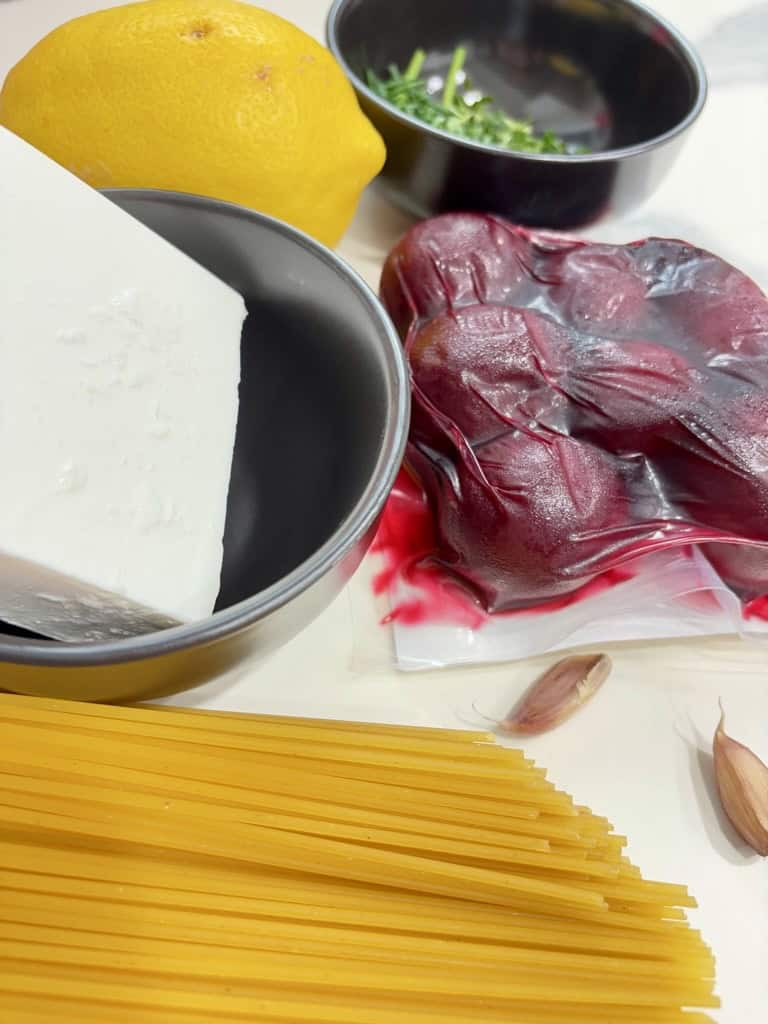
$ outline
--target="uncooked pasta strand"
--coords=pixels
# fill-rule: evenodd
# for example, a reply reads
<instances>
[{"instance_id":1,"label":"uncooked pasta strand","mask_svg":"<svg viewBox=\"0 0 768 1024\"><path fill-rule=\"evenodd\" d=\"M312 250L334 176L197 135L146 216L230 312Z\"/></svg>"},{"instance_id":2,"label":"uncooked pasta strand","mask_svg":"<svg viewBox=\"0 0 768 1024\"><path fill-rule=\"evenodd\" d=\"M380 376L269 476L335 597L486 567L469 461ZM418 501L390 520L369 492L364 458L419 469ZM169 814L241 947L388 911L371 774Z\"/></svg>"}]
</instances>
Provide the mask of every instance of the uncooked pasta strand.
<instances>
[{"instance_id":1,"label":"uncooked pasta strand","mask_svg":"<svg viewBox=\"0 0 768 1024\"><path fill-rule=\"evenodd\" d=\"M713 956L686 918L685 907L695 905L684 886L644 880L609 823L552 786L524 756L494 747L487 734L209 714L178 709L104 708L0 696L0 1018L4 1024L134 1024L403 1024L704 1024L703 1009L716 1006Z\"/></svg>"},{"instance_id":2,"label":"uncooked pasta strand","mask_svg":"<svg viewBox=\"0 0 768 1024\"><path fill-rule=\"evenodd\" d=\"M0 886L16 893L7 899L17 907L22 894L33 894L50 904L56 896L100 901L99 906L112 908L109 913L130 915L134 906L143 919L148 919L153 908L161 910L165 920L189 921L192 928L227 929L263 929L269 920L290 922L339 924L347 927L360 925L361 910L319 904L315 906L274 900L179 891L123 882L119 885L101 878L83 878L34 874L28 871L0 871ZM423 903L409 912L405 904L396 913L370 909L365 916L366 927L372 931L416 932L420 936L435 936L446 939L455 936L516 944L602 951L661 960L677 956L691 958L711 964L712 956L692 932L684 932L685 946L667 939L668 945L636 935L604 935L569 924L513 915L506 923L470 918L462 905L453 909L454 917L430 917ZM78 870L65 863L64 870Z\"/></svg>"}]
</instances>

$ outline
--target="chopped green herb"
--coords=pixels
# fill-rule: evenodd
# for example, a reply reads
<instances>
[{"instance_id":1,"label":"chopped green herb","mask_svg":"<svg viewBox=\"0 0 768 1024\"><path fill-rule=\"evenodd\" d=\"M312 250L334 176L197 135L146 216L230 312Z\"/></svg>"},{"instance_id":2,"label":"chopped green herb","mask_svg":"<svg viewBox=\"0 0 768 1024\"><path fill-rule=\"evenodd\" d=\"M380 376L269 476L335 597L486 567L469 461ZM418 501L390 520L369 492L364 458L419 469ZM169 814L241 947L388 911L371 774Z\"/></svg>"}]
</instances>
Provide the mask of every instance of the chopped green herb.
<instances>
[{"instance_id":1,"label":"chopped green herb","mask_svg":"<svg viewBox=\"0 0 768 1024\"><path fill-rule=\"evenodd\" d=\"M404 72L392 63L388 69L388 77L380 78L371 68L367 72L367 84L374 93L403 112L433 127L473 141L519 151L548 154L584 153L588 150L569 148L564 141L548 131L536 135L531 122L511 118L493 106L493 100L487 96L482 96L469 102L465 97L469 81L459 79L466 57L466 50L460 46L454 50L441 97L437 97L428 90L427 80L420 76L427 53L421 49L415 50ZM463 93L457 93L457 85L464 85Z\"/></svg>"}]
</instances>

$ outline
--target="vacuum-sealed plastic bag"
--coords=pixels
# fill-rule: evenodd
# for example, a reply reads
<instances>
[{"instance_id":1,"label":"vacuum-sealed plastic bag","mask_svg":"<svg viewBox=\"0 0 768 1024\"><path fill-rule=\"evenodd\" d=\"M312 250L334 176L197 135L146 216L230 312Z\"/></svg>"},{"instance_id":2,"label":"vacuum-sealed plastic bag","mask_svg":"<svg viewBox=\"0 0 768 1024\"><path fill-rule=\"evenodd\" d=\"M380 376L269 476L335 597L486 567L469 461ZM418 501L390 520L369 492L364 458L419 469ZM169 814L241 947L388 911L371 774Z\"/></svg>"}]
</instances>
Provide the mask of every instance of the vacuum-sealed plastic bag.
<instances>
[{"instance_id":1,"label":"vacuum-sealed plastic bag","mask_svg":"<svg viewBox=\"0 0 768 1024\"><path fill-rule=\"evenodd\" d=\"M586 604L607 590L616 591L602 604L632 608L632 581L656 576L656 605L679 593L727 593L711 605L737 629L734 619L760 617L768 587L768 300L753 281L714 255L678 240L653 238L625 245L593 244L522 229L491 215L448 214L418 224L393 248L382 272L381 295L403 338L412 372L413 414L404 476L391 500L378 546L387 563L379 586L388 588L400 627L440 596L433 619L477 632L497 615L508 633L535 610L553 614L584 600L583 618L605 613ZM512 644L530 655L550 644ZM672 582L667 566L679 569Z\"/></svg>"}]
</instances>

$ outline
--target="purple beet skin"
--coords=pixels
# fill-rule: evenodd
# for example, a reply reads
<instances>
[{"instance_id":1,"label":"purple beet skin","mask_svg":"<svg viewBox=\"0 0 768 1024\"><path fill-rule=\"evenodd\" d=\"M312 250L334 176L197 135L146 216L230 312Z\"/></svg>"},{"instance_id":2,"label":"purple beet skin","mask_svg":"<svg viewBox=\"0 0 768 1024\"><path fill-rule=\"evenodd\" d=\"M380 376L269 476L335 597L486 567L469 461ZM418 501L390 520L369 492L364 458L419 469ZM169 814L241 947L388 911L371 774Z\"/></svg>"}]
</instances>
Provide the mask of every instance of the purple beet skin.
<instances>
[{"instance_id":1,"label":"purple beet skin","mask_svg":"<svg viewBox=\"0 0 768 1024\"><path fill-rule=\"evenodd\" d=\"M621 454L636 452L651 456L661 438L679 432L679 418L694 409L702 386L699 377L682 352L654 342L629 340L616 341L602 340L596 344L589 342L576 346L568 384L568 394L574 406L574 430L602 445L608 450Z\"/></svg>"},{"instance_id":2,"label":"purple beet skin","mask_svg":"<svg viewBox=\"0 0 768 1024\"><path fill-rule=\"evenodd\" d=\"M408 348L414 386L429 402L452 420L471 444L477 444L536 419L556 405L559 387L570 359L570 338L567 330L535 311L488 304L474 304L436 315L417 332Z\"/></svg>"},{"instance_id":3,"label":"purple beet skin","mask_svg":"<svg viewBox=\"0 0 768 1024\"><path fill-rule=\"evenodd\" d=\"M624 526L628 520L627 497L610 459L588 443L555 434L542 438L513 431L473 450L458 451L451 464L414 448L411 460L422 480L436 516L440 548L437 559L468 582L490 612L531 604L573 591L595 574L591 563L604 544L600 536L610 529Z\"/></svg>"},{"instance_id":4,"label":"purple beet skin","mask_svg":"<svg viewBox=\"0 0 768 1024\"><path fill-rule=\"evenodd\" d=\"M555 282L549 288L548 300L563 319L576 329L588 334L596 331L605 336L639 331L648 311L646 300L647 282L636 266L632 251L627 246L583 245L560 254L551 254L547 262L548 272Z\"/></svg>"},{"instance_id":5,"label":"purple beet skin","mask_svg":"<svg viewBox=\"0 0 768 1024\"><path fill-rule=\"evenodd\" d=\"M702 544L702 549L717 572L734 590L748 598L761 594L765 591L768 578L768 549L735 543Z\"/></svg>"},{"instance_id":6,"label":"purple beet skin","mask_svg":"<svg viewBox=\"0 0 768 1024\"><path fill-rule=\"evenodd\" d=\"M393 248L384 266L380 286L382 298L403 338L413 321L429 318L450 308L482 302L517 304L521 292L530 291L530 276L527 267L532 259L530 243L526 234L499 218L469 214L447 214L418 224Z\"/></svg>"},{"instance_id":7,"label":"purple beet skin","mask_svg":"<svg viewBox=\"0 0 768 1024\"><path fill-rule=\"evenodd\" d=\"M669 489L674 491L680 505L691 519L729 534L761 541L768 541L768 395L743 390L737 397L721 404L709 397L694 411L684 418L685 434L671 443L663 445L658 458L659 467ZM726 561L733 557L723 555Z\"/></svg>"},{"instance_id":8,"label":"purple beet skin","mask_svg":"<svg viewBox=\"0 0 768 1024\"><path fill-rule=\"evenodd\" d=\"M667 321L671 345L687 345L711 365L725 370L734 362L760 360L768 356L768 303L763 292L750 278L713 254L676 240L650 239L631 247L637 271L648 281L648 295L659 318ZM746 374L750 380L750 367L745 366Z\"/></svg>"},{"instance_id":9,"label":"purple beet skin","mask_svg":"<svg viewBox=\"0 0 768 1024\"><path fill-rule=\"evenodd\" d=\"M408 460L423 482L434 514L438 547L434 557L473 588L489 611L537 603L573 590L600 572L647 550L721 536L731 541L747 538L768 544L768 300L753 281L716 256L678 240L653 238L625 245L597 245L530 231L482 214L448 214L418 224L393 249L382 272L381 295L405 343L413 378L413 415ZM724 577L745 593L768 592L768 546L748 549L736 543L705 548Z\"/></svg>"}]
</instances>

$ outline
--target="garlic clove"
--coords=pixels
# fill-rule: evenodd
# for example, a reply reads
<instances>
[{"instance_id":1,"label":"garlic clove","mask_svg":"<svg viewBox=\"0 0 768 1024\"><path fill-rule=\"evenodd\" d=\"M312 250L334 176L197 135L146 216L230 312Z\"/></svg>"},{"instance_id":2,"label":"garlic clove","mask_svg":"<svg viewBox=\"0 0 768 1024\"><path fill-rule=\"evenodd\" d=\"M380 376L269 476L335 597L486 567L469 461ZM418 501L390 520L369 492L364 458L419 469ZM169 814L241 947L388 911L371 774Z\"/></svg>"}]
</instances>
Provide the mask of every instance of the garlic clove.
<instances>
[{"instance_id":1,"label":"garlic clove","mask_svg":"<svg viewBox=\"0 0 768 1024\"><path fill-rule=\"evenodd\" d=\"M573 655L560 660L541 675L523 696L521 700L498 726L503 733L533 735L545 732L563 722L592 697L609 675L612 667L612 661L606 654L591 655Z\"/></svg>"},{"instance_id":2,"label":"garlic clove","mask_svg":"<svg viewBox=\"0 0 768 1024\"><path fill-rule=\"evenodd\" d=\"M748 748L726 734L724 728L724 712L721 705L721 717L714 736L713 747L715 777L721 802L726 814L739 835L760 855L768 857L768 767Z\"/></svg>"}]
</instances>

